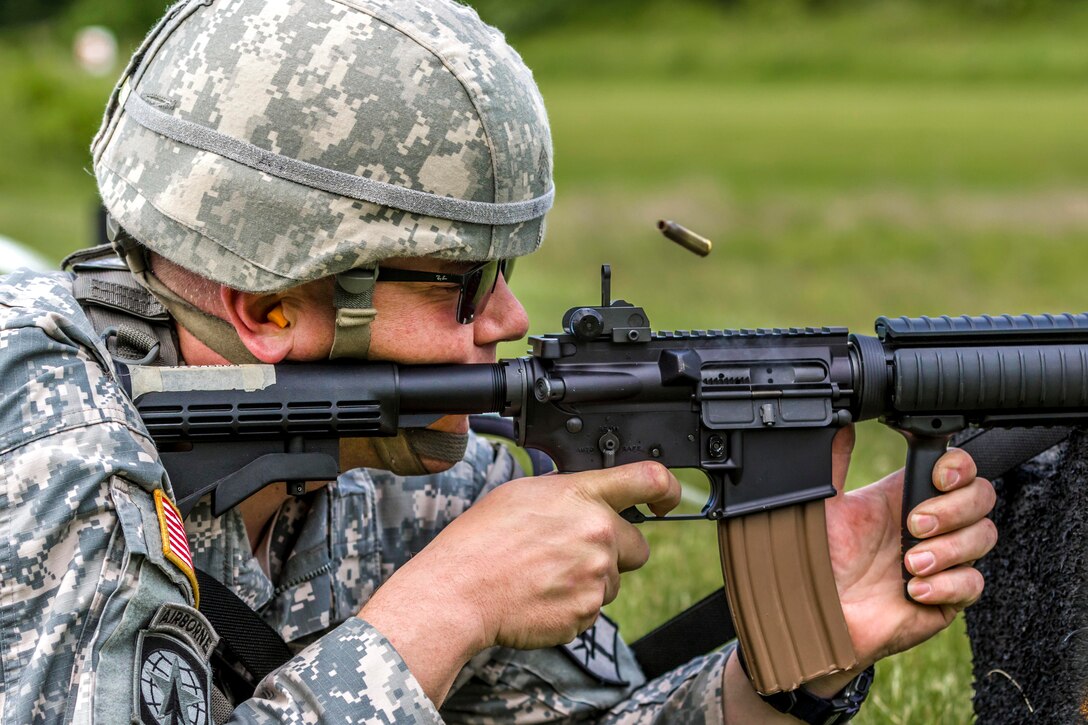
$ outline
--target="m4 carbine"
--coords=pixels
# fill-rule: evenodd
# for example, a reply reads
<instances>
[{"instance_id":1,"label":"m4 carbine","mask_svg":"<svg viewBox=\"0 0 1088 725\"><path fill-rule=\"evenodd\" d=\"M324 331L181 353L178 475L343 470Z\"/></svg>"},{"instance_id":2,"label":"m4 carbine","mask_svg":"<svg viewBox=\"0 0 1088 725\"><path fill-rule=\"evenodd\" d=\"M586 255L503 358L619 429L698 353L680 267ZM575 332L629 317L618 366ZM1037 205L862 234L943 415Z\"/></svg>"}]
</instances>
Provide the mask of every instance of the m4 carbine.
<instances>
[{"instance_id":1,"label":"m4 carbine","mask_svg":"<svg viewBox=\"0 0 1088 725\"><path fill-rule=\"evenodd\" d=\"M602 269L602 305L572 308L563 318L564 333L531 337L532 355L493 364L400 366L390 363L259 365L201 368L133 367L129 389L169 473L180 509L187 513L201 496L211 493L216 516L271 482L333 479L338 474L341 439L394 435L399 428L425 426L443 415L495 412L514 418L519 444L546 452L561 472L582 471L653 459L670 468L700 468L710 480L710 495L700 515L666 517L717 519L723 573L736 628L754 686L763 694L792 689L810 679L857 664L832 577L822 499L833 496L831 442L838 429L852 422L878 418L905 435L908 442L903 504L905 549L918 543L906 533L906 514L937 493L930 474L952 435L970 426L1015 427L1082 424L1088 417L1088 315L878 318L875 336L852 335L843 327L652 332L643 308L610 299L608 266ZM636 522L646 518L634 508L624 514Z\"/></svg>"}]
</instances>

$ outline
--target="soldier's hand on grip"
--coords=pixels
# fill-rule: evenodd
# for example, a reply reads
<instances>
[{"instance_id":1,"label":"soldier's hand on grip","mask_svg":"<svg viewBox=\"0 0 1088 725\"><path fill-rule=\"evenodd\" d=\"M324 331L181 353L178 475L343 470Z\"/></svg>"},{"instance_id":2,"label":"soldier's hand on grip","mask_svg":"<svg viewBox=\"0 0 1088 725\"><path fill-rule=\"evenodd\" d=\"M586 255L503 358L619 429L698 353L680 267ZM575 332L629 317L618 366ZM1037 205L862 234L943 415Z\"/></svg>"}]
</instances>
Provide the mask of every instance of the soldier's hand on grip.
<instances>
[{"instance_id":1,"label":"soldier's hand on grip","mask_svg":"<svg viewBox=\"0 0 1088 725\"><path fill-rule=\"evenodd\" d=\"M494 645L526 649L565 644L594 623L602 606L616 597L620 572L642 567L649 555L648 545L639 530L617 512L642 503L661 516L679 503L681 490L677 479L659 463L643 462L597 471L522 479L499 486L461 515L378 589L359 614L391 641L434 702L440 702L460 667L479 651ZM436 641L435 631L446 635Z\"/></svg>"},{"instance_id":2,"label":"soldier's hand on grip","mask_svg":"<svg viewBox=\"0 0 1088 725\"><path fill-rule=\"evenodd\" d=\"M991 483L977 476L974 462L966 452L952 448L939 459L933 471L933 484L943 493L910 511L909 528L922 542L907 552L906 566L914 576L908 586L915 603L903 599L899 544L899 529L903 472L899 471L871 485L846 493L841 492L854 437L849 429L836 436L834 454L838 495L827 503L827 518L833 565L844 611L858 657L866 664L921 643L949 624L956 613L979 598L983 586L982 575L971 565L996 545L997 532L993 522L986 518L996 499Z\"/></svg>"},{"instance_id":3,"label":"soldier's hand on grip","mask_svg":"<svg viewBox=\"0 0 1088 725\"><path fill-rule=\"evenodd\" d=\"M447 535L457 550L473 552L477 583L490 593L481 605L488 641L522 649L566 643L593 624L601 607L614 599L619 589L619 573L643 566L650 553L642 533L617 513L636 504L645 504L660 515L672 509L680 500L680 484L666 468L654 463L637 463L599 471L523 479L498 487L456 521L434 543L444 546Z\"/></svg>"}]
</instances>

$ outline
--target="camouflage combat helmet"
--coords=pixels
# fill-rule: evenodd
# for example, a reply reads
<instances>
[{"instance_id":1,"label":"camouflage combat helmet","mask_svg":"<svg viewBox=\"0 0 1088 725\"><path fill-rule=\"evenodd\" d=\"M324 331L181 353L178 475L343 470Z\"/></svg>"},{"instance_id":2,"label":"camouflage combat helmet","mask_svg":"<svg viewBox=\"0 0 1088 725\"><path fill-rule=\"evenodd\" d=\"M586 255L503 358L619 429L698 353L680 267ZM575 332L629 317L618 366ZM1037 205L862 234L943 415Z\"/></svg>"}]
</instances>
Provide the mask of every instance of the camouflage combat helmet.
<instances>
[{"instance_id":1,"label":"camouflage combat helmet","mask_svg":"<svg viewBox=\"0 0 1088 725\"><path fill-rule=\"evenodd\" d=\"M183 0L172 7L136 52L108 102L103 123L91 147L100 195L114 223L115 242L134 273L195 336L234 362L254 361L224 321L197 310L148 273L143 247L216 282L247 292L271 293L335 274L337 321L332 356L365 357L369 345L370 295L376 264L385 258L427 256L450 260L485 261L526 255L538 248L553 195L550 133L542 99L528 68L499 32L481 21L474 10L448 0Z\"/></svg>"},{"instance_id":2,"label":"camouflage combat helmet","mask_svg":"<svg viewBox=\"0 0 1088 725\"><path fill-rule=\"evenodd\" d=\"M102 127L93 142L94 169L105 207L128 233L152 250L219 283L249 292L273 292L396 256L434 256L451 260L481 261L529 254L541 244L544 214L552 204L551 139L543 103L529 70L497 30L484 24L471 8L441 0L186 0L172 7L134 56L109 101Z\"/></svg>"}]
</instances>

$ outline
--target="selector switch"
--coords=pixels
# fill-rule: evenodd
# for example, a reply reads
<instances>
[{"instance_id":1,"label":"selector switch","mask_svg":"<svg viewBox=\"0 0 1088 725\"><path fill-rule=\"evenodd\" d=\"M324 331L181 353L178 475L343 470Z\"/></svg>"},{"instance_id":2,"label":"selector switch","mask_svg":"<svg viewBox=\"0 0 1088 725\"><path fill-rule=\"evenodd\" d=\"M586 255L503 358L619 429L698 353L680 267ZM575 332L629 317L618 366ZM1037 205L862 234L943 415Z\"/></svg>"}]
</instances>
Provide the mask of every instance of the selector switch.
<instances>
[{"instance_id":1,"label":"selector switch","mask_svg":"<svg viewBox=\"0 0 1088 725\"><path fill-rule=\"evenodd\" d=\"M609 468L615 466L616 453L620 445L620 439L612 432L608 432L599 439L598 446L603 456L603 468Z\"/></svg>"}]
</instances>

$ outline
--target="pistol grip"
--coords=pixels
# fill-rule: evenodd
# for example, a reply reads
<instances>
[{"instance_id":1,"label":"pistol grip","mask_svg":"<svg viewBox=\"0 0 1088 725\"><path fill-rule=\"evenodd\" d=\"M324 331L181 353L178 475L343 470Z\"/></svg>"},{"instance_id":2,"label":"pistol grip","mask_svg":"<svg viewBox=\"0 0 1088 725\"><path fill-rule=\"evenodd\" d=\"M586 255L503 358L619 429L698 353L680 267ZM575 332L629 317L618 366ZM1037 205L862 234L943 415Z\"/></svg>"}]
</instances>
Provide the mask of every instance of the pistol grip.
<instances>
[{"instance_id":1,"label":"pistol grip","mask_svg":"<svg viewBox=\"0 0 1088 725\"><path fill-rule=\"evenodd\" d=\"M924 502L942 493L932 484L932 471L939 459L946 451L950 435L927 435L915 433L904 433L907 439L908 447L903 487L901 555L905 556L908 551L922 540L910 534L907 524L911 511ZM902 570L905 585L913 576L907 569L904 561ZM904 588L906 599L913 601L907 592Z\"/></svg>"}]
</instances>

